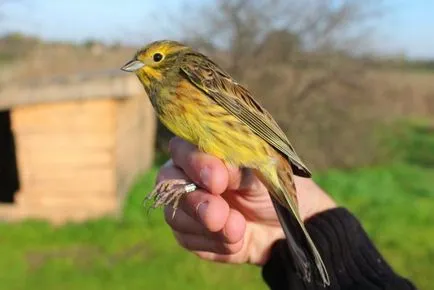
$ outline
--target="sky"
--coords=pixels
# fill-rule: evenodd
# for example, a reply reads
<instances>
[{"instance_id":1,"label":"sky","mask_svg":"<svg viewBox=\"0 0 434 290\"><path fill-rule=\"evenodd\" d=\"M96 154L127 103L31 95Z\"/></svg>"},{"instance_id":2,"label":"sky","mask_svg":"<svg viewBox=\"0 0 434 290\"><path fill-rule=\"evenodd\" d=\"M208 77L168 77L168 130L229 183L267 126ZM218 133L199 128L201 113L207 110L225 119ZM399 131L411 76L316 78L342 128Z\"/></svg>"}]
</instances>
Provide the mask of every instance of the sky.
<instances>
[{"instance_id":1,"label":"sky","mask_svg":"<svg viewBox=\"0 0 434 290\"><path fill-rule=\"evenodd\" d=\"M170 0L160 1L141 0L3 0L4 4L0 8L1 13L0 34L15 31L37 36L47 40L83 41L89 39L96 39L111 43L116 42L132 43L137 44L156 37L168 37L176 34L176 22L171 23L167 15L182 15L186 8L179 3L182 1ZM387 8L384 12L384 17L376 23L374 31L376 36L374 47L377 52L383 54L404 54L408 57L420 59L427 58L434 59L434 0L383 0L383 6Z\"/></svg>"}]
</instances>

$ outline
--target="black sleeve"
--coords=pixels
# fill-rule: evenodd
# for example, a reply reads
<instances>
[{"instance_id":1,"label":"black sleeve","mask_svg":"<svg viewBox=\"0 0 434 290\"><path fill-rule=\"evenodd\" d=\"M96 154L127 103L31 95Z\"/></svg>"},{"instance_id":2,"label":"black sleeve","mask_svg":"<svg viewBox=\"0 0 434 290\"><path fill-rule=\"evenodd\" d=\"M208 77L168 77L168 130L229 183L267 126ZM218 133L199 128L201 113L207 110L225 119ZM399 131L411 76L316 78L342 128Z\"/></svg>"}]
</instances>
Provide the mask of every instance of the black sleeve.
<instances>
[{"instance_id":1,"label":"black sleeve","mask_svg":"<svg viewBox=\"0 0 434 290\"><path fill-rule=\"evenodd\" d=\"M290 269L294 269L291 262L286 259L288 252L285 240L279 240L273 245L270 258L262 270L263 278L271 289L338 289L342 290L351 289L376 289L399 290L416 289L412 283L395 273L376 249L359 222L349 211L343 208L335 208L316 215L306 221L306 227L322 256L331 280L331 285L325 288L321 285L313 284L306 284Z\"/></svg>"}]
</instances>

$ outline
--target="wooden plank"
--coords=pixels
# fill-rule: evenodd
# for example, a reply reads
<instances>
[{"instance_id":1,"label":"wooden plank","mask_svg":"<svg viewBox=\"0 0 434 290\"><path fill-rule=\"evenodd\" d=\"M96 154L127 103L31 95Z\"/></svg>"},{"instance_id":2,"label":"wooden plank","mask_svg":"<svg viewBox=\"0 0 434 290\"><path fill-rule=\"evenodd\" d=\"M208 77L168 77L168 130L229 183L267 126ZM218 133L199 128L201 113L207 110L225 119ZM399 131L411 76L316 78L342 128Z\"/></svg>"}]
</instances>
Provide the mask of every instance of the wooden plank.
<instances>
[{"instance_id":1,"label":"wooden plank","mask_svg":"<svg viewBox=\"0 0 434 290\"><path fill-rule=\"evenodd\" d=\"M59 146L60 147L38 149L40 148L26 148L24 149L20 148L17 152L24 157L34 161L45 163L58 160L61 162L64 161L82 162L85 164L90 164L89 160L104 160L104 162L113 160L112 148L102 147L103 148L94 147L72 148L71 150L67 150Z\"/></svg>"},{"instance_id":2,"label":"wooden plank","mask_svg":"<svg viewBox=\"0 0 434 290\"><path fill-rule=\"evenodd\" d=\"M67 176L55 176L53 177L48 174L46 175L36 174L32 175L28 174L23 175L20 181L21 185L21 188L26 189L27 187L36 191L40 188L42 190L52 190L56 191L65 189L79 191L87 189L90 190L110 190L114 188L114 180L112 176L103 176L105 175L98 172L96 173L90 174L87 176L83 175L79 176L75 175Z\"/></svg>"},{"instance_id":3,"label":"wooden plank","mask_svg":"<svg viewBox=\"0 0 434 290\"><path fill-rule=\"evenodd\" d=\"M25 123L32 123L32 121L39 121L37 120L32 120L32 118L41 118L43 122L51 121L54 117L61 116L66 116L77 117L73 114L81 113L82 114L105 114L107 110L112 108L115 101L110 99L103 99L101 100L93 100L71 101L58 103L48 104L39 104L31 106L16 108L17 114L24 121L28 121Z\"/></svg>"},{"instance_id":4,"label":"wooden plank","mask_svg":"<svg viewBox=\"0 0 434 290\"><path fill-rule=\"evenodd\" d=\"M55 199L59 197L69 198L73 201L71 201L79 206L83 200L88 200L89 195L96 199L102 200L116 198L115 191L113 190L106 190L102 191L92 190L94 191L83 190L65 189L55 191L51 191L43 190L35 188L27 188L22 190L17 193L16 199L24 202L31 201L36 201L42 199Z\"/></svg>"},{"instance_id":5,"label":"wooden plank","mask_svg":"<svg viewBox=\"0 0 434 290\"><path fill-rule=\"evenodd\" d=\"M103 198L97 196L93 196L93 192L87 192L87 198L79 197L81 198L74 198L74 196L70 196L60 195L55 197L51 196L40 196L39 198L35 198L34 195L30 194L28 195L32 197L22 199L17 201L21 207L26 206L30 207L34 206L45 207L51 207L62 208L63 210L70 209L74 209L79 210L84 208L93 209L112 207L114 207L117 202L114 195ZM26 196L27 192L23 192L22 196Z\"/></svg>"},{"instance_id":6,"label":"wooden plank","mask_svg":"<svg viewBox=\"0 0 434 290\"><path fill-rule=\"evenodd\" d=\"M74 172L70 171L44 172L46 171L24 172L20 175L20 188L24 191L35 191L33 192L43 191L52 192L54 197L58 191L64 190L77 192L84 191L112 191L116 188L114 172L110 167L105 169L78 171Z\"/></svg>"},{"instance_id":7,"label":"wooden plank","mask_svg":"<svg viewBox=\"0 0 434 290\"><path fill-rule=\"evenodd\" d=\"M111 172L108 174L103 171L103 169L96 171L89 171L86 173L79 173L81 174L71 172L71 174L67 175L57 173L52 175L48 172L40 173L42 172L36 172L36 174L28 173L24 173L20 176L22 177L20 181L22 188L27 186L35 188L39 186L41 187L46 186L47 188L50 186L62 189L62 188L66 188L70 190L74 188L83 189L92 187L96 187L92 184L103 184L110 185L108 189L113 188L114 183L113 176ZM104 185L103 190L107 188Z\"/></svg>"},{"instance_id":8,"label":"wooden plank","mask_svg":"<svg viewBox=\"0 0 434 290\"><path fill-rule=\"evenodd\" d=\"M22 176L30 175L34 178L38 178L42 180L53 180L63 178L80 178L84 177L89 178L102 178L106 179L114 177L115 172L113 168L108 166L103 166L93 167L89 167L83 168L79 170L75 170L71 168L65 167L61 169L58 168L56 171L44 172L40 170L30 171L21 171ZM43 167L38 169L44 169Z\"/></svg>"},{"instance_id":9,"label":"wooden plank","mask_svg":"<svg viewBox=\"0 0 434 290\"><path fill-rule=\"evenodd\" d=\"M72 78L61 81L54 80L46 83L38 83L27 85L20 83L3 86L0 92L0 109L12 108L20 105L24 105L44 103L50 103L68 100L92 100L104 98L112 98L121 99L130 97L138 94L145 95L143 89L135 76L120 72L120 74L114 75L96 75L95 77L86 79L80 78Z\"/></svg>"},{"instance_id":10,"label":"wooden plank","mask_svg":"<svg viewBox=\"0 0 434 290\"><path fill-rule=\"evenodd\" d=\"M23 134L20 132L14 136L16 136L15 140L19 145L20 149L25 150L30 150L39 152L42 151L60 150L65 152L95 149L105 149L103 148L111 149L116 144L113 135L108 132L86 133L88 132L67 132L39 134Z\"/></svg>"},{"instance_id":11,"label":"wooden plank","mask_svg":"<svg viewBox=\"0 0 434 290\"><path fill-rule=\"evenodd\" d=\"M41 159L43 157L37 155L34 157L40 158L35 160L31 157L26 156L25 154L21 154L18 163L19 174L23 176L27 174L34 174L55 176L64 172L71 175L77 174L78 171L113 169L113 157L109 154L99 154L84 155L74 158L71 156L66 156L61 159L57 159L49 157L45 160Z\"/></svg>"},{"instance_id":12,"label":"wooden plank","mask_svg":"<svg viewBox=\"0 0 434 290\"><path fill-rule=\"evenodd\" d=\"M22 191L34 192L35 196L39 192L46 192L50 195L55 196L62 193L63 191L68 192L76 192L76 193L88 191L97 192L111 192L115 187L113 180L102 180L96 181L89 178L81 178L77 180L71 179L58 179L51 181L43 181L36 179L36 180L32 178L27 180L23 180L21 187Z\"/></svg>"},{"instance_id":13,"label":"wooden plank","mask_svg":"<svg viewBox=\"0 0 434 290\"><path fill-rule=\"evenodd\" d=\"M63 194L70 196L81 196L83 192L89 192L87 191L95 192L97 196L102 196L104 192L112 193L114 188L113 183L107 182L96 182L88 181L86 186L75 185L67 184L61 182L43 183L40 182L36 183L31 183L25 184L21 187L23 192L28 192L29 195L38 196L40 192L47 192L47 194L42 194L41 196L47 195L52 197Z\"/></svg>"},{"instance_id":14,"label":"wooden plank","mask_svg":"<svg viewBox=\"0 0 434 290\"><path fill-rule=\"evenodd\" d=\"M26 164L26 167L22 167L19 173L21 177L38 175L43 176L47 175L54 179L57 176L62 176L64 173L73 176L82 171L93 170L103 170L108 168L112 169L113 167L112 163L92 163L84 164L79 162L75 163L69 163L47 164Z\"/></svg>"},{"instance_id":15,"label":"wooden plank","mask_svg":"<svg viewBox=\"0 0 434 290\"><path fill-rule=\"evenodd\" d=\"M50 104L42 104L26 107L18 108L12 111L12 120L13 128L17 135L28 133L32 133L39 132L43 133L66 132L64 133L103 132L112 131L116 125L115 114L115 101L110 99L89 101L80 101Z\"/></svg>"}]
</instances>

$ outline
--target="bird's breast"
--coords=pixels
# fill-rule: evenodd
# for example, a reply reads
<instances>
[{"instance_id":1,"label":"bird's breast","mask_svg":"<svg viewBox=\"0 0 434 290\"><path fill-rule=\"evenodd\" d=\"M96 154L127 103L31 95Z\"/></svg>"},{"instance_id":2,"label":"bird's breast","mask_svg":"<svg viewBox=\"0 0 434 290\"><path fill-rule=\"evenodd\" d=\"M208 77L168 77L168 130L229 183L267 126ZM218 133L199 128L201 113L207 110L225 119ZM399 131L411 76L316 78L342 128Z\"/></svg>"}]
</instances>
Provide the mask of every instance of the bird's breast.
<instances>
[{"instance_id":1,"label":"bird's breast","mask_svg":"<svg viewBox=\"0 0 434 290\"><path fill-rule=\"evenodd\" d=\"M264 166L264 163L269 164L273 163L271 151L273 149L262 139L252 132L250 128L225 109L217 104L209 97L204 93L189 83L181 83L177 86L175 91L165 90L161 91L158 113L161 122L171 131L176 135L193 144L197 145L201 150L237 166L256 167Z\"/></svg>"}]
</instances>

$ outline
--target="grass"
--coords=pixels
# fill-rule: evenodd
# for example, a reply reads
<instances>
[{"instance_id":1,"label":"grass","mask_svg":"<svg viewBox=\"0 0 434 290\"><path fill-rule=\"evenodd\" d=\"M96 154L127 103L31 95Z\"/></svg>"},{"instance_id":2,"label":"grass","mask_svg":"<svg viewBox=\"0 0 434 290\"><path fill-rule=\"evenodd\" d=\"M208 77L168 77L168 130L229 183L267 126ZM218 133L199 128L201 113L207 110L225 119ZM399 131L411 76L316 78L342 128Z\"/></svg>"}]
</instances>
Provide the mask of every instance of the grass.
<instances>
[{"instance_id":1,"label":"grass","mask_svg":"<svg viewBox=\"0 0 434 290\"><path fill-rule=\"evenodd\" d=\"M254 267L216 264L202 261L180 249L176 244L159 211L147 216L140 207L143 194L151 188L156 170L154 169L141 178L131 191L126 207L124 220L120 221L104 219L78 224L68 224L57 229L43 222L28 221L17 224L0 224L0 280L4 289L151 289L219 289L223 287L230 289L265 289L258 269ZM434 190L432 186L434 170L407 165L360 169L349 172L333 171L317 176L317 181L325 188L343 205L351 209L360 219L371 236L387 259L398 272L411 279L422 289L428 289L434 282L431 272L434 261L434 214Z\"/></svg>"},{"instance_id":2,"label":"grass","mask_svg":"<svg viewBox=\"0 0 434 290\"><path fill-rule=\"evenodd\" d=\"M202 261L179 248L164 221L160 211L155 211L148 215L142 210L141 203L144 193L149 191L153 184L156 172L155 168L140 178L132 189L127 200L123 219L119 221L107 218L79 224L69 224L56 228L39 221L27 221L16 224L0 224L0 289L33 290L78 289L82 290L115 289L266 289L258 268L250 266L239 266L218 264ZM413 154L402 154L403 162L385 166L344 171L334 170L316 175L317 182L324 188L342 205L350 209L360 220L380 250L396 271L416 283L420 289L430 289L434 282L432 271L434 263L434 186L434 167L421 156L419 147L427 153L434 151L432 138L422 138L425 131L416 130L411 142L402 142Z\"/></svg>"}]
</instances>

